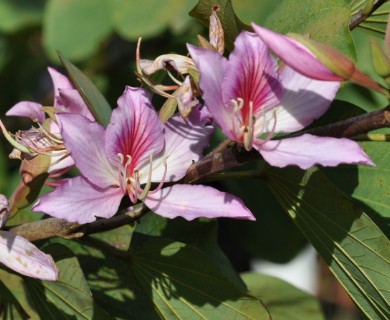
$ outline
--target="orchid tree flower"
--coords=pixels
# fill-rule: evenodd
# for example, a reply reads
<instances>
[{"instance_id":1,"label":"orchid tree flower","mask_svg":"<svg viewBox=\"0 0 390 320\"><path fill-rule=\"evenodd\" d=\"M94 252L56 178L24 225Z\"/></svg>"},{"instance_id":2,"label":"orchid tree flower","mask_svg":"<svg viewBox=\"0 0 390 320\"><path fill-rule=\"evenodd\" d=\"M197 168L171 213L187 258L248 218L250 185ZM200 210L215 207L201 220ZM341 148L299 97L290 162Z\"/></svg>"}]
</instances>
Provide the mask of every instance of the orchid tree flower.
<instances>
[{"instance_id":1,"label":"orchid tree flower","mask_svg":"<svg viewBox=\"0 0 390 320\"><path fill-rule=\"evenodd\" d=\"M177 115L170 118L166 124L162 123L151 104L149 94L143 89L127 87L118 101L118 107L114 109L107 129L79 114L62 113L57 115L61 124L61 133L66 147L70 152L81 175L71 179L39 199L32 209L69 221L75 221L81 224L94 221L96 217L109 218L117 212L123 197L127 196L133 204L141 201L154 212L164 217L173 218L179 216L189 220L199 217L215 218L220 217L227 217L254 220L253 216L240 200L229 194L221 192L211 187L201 185L171 184L164 184L180 180L193 162L199 160L203 148L207 145L212 128L200 122L198 114L194 114L187 120Z\"/></svg>"},{"instance_id":2,"label":"orchid tree flower","mask_svg":"<svg viewBox=\"0 0 390 320\"><path fill-rule=\"evenodd\" d=\"M40 153L48 154L52 156L51 164L49 168L49 172L53 176L57 173L65 171L74 165L73 159L69 156L63 146L63 142L56 122L50 119L45 123L45 109L51 112L64 112L77 113L82 115L93 121L94 118L77 89L71 83L69 79L54 69L49 67L48 70L52 80L54 88L54 97L53 108L47 108L38 103L29 101L22 101L13 106L5 115L12 116L26 117L38 121L39 128L34 127L26 131L21 131L14 135L14 139L20 144L26 147L30 152L29 154L33 156ZM54 114L50 115L54 120ZM1 123L3 132L5 129Z\"/></svg>"},{"instance_id":3,"label":"orchid tree flower","mask_svg":"<svg viewBox=\"0 0 390 320\"><path fill-rule=\"evenodd\" d=\"M48 280L55 281L58 277L58 270L51 256L44 253L26 239L23 237L11 232L0 230L0 262L15 271L23 275L43 280ZM8 201L4 195L0 195L0 228L2 228L9 215Z\"/></svg>"},{"instance_id":4,"label":"orchid tree flower","mask_svg":"<svg viewBox=\"0 0 390 320\"><path fill-rule=\"evenodd\" d=\"M328 81L343 81L348 80L360 85L377 91L386 95L388 94L384 88L357 68L356 64L350 59L335 49L331 47L313 40L301 35L292 33L288 36L280 34L259 26L253 23L252 26L256 33L263 41L283 62L296 71L312 79Z\"/></svg>"},{"instance_id":5,"label":"orchid tree flower","mask_svg":"<svg viewBox=\"0 0 390 320\"><path fill-rule=\"evenodd\" d=\"M339 139L327 137L320 137L307 134L295 137L273 139L276 133L288 133L297 131L302 129L321 116L327 110L339 87L339 81L317 81L300 74L288 66L278 67L275 59L270 54L266 45L256 34L244 31L238 36L235 42L235 48L228 59L215 51L196 47L188 45L188 49L198 68L200 73L199 85L206 105L215 120L229 139L243 144L246 150L256 149L268 163L274 166L283 167L290 165L296 165L303 169L319 164L325 166L333 166L343 163L374 165L358 144L348 139Z\"/></svg>"}]
</instances>

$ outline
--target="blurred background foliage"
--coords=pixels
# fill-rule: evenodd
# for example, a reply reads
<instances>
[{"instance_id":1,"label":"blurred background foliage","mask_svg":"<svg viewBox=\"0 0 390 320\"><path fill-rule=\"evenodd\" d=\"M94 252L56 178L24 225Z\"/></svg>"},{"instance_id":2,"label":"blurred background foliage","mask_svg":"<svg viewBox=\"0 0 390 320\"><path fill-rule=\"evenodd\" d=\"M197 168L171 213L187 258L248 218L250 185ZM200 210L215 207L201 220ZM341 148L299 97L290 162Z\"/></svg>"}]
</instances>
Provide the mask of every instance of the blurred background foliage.
<instances>
[{"instance_id":1,"label":"blurred background foliage","mask_svg":"<svg viewBox=\"0 0 390 320\"><path fill-rule=\"evenodd\" d=\"M143 38L141 53L142 58L153 59L159 55L171 52L186 54L186 43L197 43L197 33L207 37L207 28L187 14L197 4L196 0L40 0L0 0L0 101L1 117L10 131L28 128L31 123L27 120L4 117L5 112L20 100L30 100L49 105L53 102L53 88L46 67L51 66L65 72L57 55L58 50L69 60L79 66L96 84L113 107L126 85L139 86L134 74L136 42L139 36ZM218 187L240 196L257 217L257 222L233 221L222 220L220 224L220 243L238 271L248 271L250 258L264 258L277 262L290 261L307 242L271 194L264 181L249 180L240 182L240 186L233 181L220 183ZM368 42L373 35L383 44L384 17L379 14L363 27L352 31L354 45L351 49L351 56L356 58L359 66L362 70L375 77L372 67ZM253 21L268 26L273 25L272 15L283 1L232 0L236 14L246 25ZM338 94L338 99L347 101L367 111L383 108L388 102L379 95L348 83ZM7 156L11 149L3 139L0 145L0 192L9 196L18 181L18 161L8 161ZM363 1L348 1L352 14L362 7ZM258 193L268 201L259 201ZM161 101L156 97L155 102L157 107ZM253 169L253 165L249 165L243 169ZM387 5L381 11L389 9Z\"/></svg>"}]
</instances>

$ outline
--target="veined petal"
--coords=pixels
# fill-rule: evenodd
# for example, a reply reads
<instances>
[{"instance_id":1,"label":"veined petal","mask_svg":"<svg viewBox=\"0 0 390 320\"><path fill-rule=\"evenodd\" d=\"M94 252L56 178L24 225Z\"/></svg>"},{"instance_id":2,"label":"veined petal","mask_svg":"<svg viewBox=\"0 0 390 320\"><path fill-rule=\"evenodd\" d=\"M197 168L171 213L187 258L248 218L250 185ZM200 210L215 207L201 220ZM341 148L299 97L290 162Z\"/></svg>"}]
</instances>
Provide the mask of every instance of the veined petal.
<instances>
[{"instance_id":1,"label":"veined petal","mask_svg":"<svg viewBox=\"0 0 390 320\"><path fill-rule=\"evenodd\" d=\"M72 222L76 222L80 224L88 223L96 220L96 217L109 218L113 216L118 210L121 200L124 196L121 188L109 187L105 189L100 188L94 185L81 176L66 180L68 181L59 186L53 191L48 193L41 197L33 207L33 211L42 212L57 218Z\"/></svg>"},{"instance_id":2,"label":"veined petal","mask_svg":"<svg viewBox=\"0 0 390 320\"><path fill-rule=\"evenodd\" d=\"M195 161L199 160L202 154L203 149L208 145L210 136L213 131L213 127L202 124L199 116L195 120L193 116L188 120L183 119L180 115L175 115L169 119L165 126L165 130L164 134L165 140L165 146L163 150L157 157L153 159L152 174L152 182L160 182L165 174L166 175L165 182L176 181L182 178L191 164ZM141 184L147 182L149 167L147 163L140 171L140 179ZM193 113L198 112L195 109Z\"/></svg>"},{"instance_id":3,"label":"veined petal","mask_svg":"<svg viewBox=\"0 0 390 320\"><path fill-rule=\"evenodd\" d=\"M343 81L344 79L334 73L324 66L314 54L301 43L289 37L272 31L254 24L251 25L257 34L276 55L289 66L298 72L306 76L314 79L330 81Z\"/></svg>"},{"instance_id":4,"label":"veined petal","mask_svg":"<svg viewBox=\"0 0 390 320\"><path fill-rule=\"evenodd\" d=\"M267 162L273 166L280 167L284 167L290 165L294 165L298 166L302 169L307 169L317 164L324 166L336 166L341 163L350 164L354 164L375 165L357 143L351 140L344 138L319 137L308 134L292 138L288 138L279 140L272 140L262 144L256 139L254 142L254 146L260 153Z\"/></svg>"},{"instance_id":5,"label":"veined petal","mask_svg":"<svg viewBox=\"0 0 390 320\"><path fill-rule=\"evenodd\" d=\"M267 111L257 119L255 126L255 132L270 132L273 127L275 120L276 124L274 132L292 132L300 130L307 126L326 112L334 98L339 88L340 83L335 81L321 81L312 79L302 75L291 68L286 66L281 73L280 78L283 89L283 96L278 106Z\"/></svg>"},{"instance_id":6,"label":"veined petal","mask_svg":"<svg viewBox=\"0 0 390 320\"><path fill-rule=\"evenodd\" d=\"M212 218L217 218L222 217L243 219L250 220L256 220L251 213L245 206L240 199L227 193L221 192L211 187L200 185L185 185L175 184L177 185L161 189L158 193L148 195L144 202L152 211L164 217L173 218L180 216L188 220L192 220L199 217Z\"/></svg>"},{"instance_id":7,"label":"veined petal","mask_svg":"<svg viewBox=\"0 0 390 320\"><path fill-rule=\"evenodd\" d=\"M84 116L90 120L95 122L94 118L80 94L76 89L65 89L59 88L59 94L56 98L57 106L60 109L65 112L79 114Z\"/></svg>"},{"instance_id":8,"label":"veined petal","mask_svg":"<svg viewBox=\"0 0 390 320\"><path fill-rule=\"evenodd\" d=\"M105 152L105 129L95 122L92 122L81 115L68 113L61 113L56 115L60 123L62 136L66 147L70 153L77 167L83 176L99 187L104 188L111 186L119 185L119 174L109 161Z\"/></svg>"},{"instance_id":9,"label":"veined petal","mask_svg":"<svg viewBox=\"0 0 390 320\"><path fill-rule=\"evenodd\" d=\"M232 112L233 110L231 102L226 106L224 103L222 95L222 88L223 78L228 65L227 59L217 52L212 50L200 48L190 45L186 45L192 57L196 64L200 74L199 85L203 95L202 95L206 106L226 135L233 140L236 137L232 134L233 122Z\"/></svg>"},{"instance_id":10,"label":"veined petal","mask_svg":"<svg viewBox=\"0 0 390 320\"><path fill-rule=\"evenodd\" d=\"M26 239L14 233L0 230L0 262L15 271L26 276L37 278L43 280L48 280L55 281L58 276L58 270L51 256L44 253Z\"/></svg>"},{"instance_id":11,"label":"veined petal","mask_svg":"<svg viewBox=\"0 0 390 320\"><path fill-rule=\"evenodd\" d=\"M125 158L129 154L132 159L130 171L139 165L141 165L148 160L150 155L158 154L164 146L163 125L151 104L149 95L145 90L137 88L126 87L125 91L122 96L118 99L118 107L113 110L110 122L106 130L106 143L105 148L108 156L112 164L119 166L119 159L118 154L122 154Z\"/></svg>"},{"instance_id":12,"label":"veined petal","mask_svg":"<svg viewBox=\"0 0 390 320\"><path fill-rule=\"evenodd\" d=\"M258 117L263 110L276 105L279 101L279 97L281 93L281 88L278 77L276 60L269 54L267 47L256 34L245 31L242 31L235 41L235 46L234 50L229 57L228 67L225 72L222 87L222 93L225 105L231 105L231 100L243 99L243 106L241 112L245 119L249 114L249 103L253 102L253 114Z\"/></svg>"},{"instance_id":13,"label":"veined petal","mask_svg":"<svg viewBox=\"0 0 390 320\"><path fill-rule=\"evenodd\" d=\"M41 104L29 101L21 101L13 106L13 107L6 112L7 117L8 116L12 116L25 117L32 119L37 119L41 124L45 119L45 115L43 111L41 109L42 105Z\"/></svg>"}]
</instances>

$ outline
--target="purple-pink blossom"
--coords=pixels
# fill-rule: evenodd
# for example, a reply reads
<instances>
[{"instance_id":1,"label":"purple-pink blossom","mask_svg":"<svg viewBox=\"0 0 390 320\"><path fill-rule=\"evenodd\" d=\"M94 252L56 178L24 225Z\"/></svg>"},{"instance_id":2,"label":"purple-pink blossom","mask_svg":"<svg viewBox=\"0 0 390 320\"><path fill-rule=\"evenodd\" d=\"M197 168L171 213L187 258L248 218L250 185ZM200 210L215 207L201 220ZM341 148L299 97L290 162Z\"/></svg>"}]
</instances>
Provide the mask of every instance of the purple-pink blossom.
<instances>
[{"instance_id":1,"label":"purple-pink blossom","mask_svg":"<svg viewBox=\"0 0 390 320\"><path fill-rule=\"evenodd\" d=\"M333 166L343 163L374 165L357 143L348 139L339 139L328 137L319 137L308 134L290 138L276 138L275 134L283 134L301 130L325 113L333 99L340 85L339 81L320 81L309 78L297 72L288 65L278 66L276 60L269 52L267 45L255 33L243 32L235 40L235 47L228 59L213 50L198 48L188 44L188 49L198 68L200 75L199 84L205 104L222 130L229 139L242 143L247 151L255 147L267 162L274 166L283 167L290 165L296 165L303 169L319 164L325 166Z\"/></svg>"},{"instance_id":2,"label":"purple-pink blossom","mask_svg":"<svg viewBox=\"0 0 390 320\"><path fill-rule=\"evenodd\" d=\"M83 223L94 221L96 217L109 218L116 213L124 196L128 196L133 204L141 201L154 212L164 217L173 218L179 216L189 220L199 217L213 218L218 217L228 217L254 220L253 216L238 198L210 187L201 185L165 184L180 180L193 162L199 160L203 149L208 143L212 128L202 123L200 116L195 110L188 121L176 115L163 124L151 104L149 95L145 90L128 87L118 101L118 107L113 111L109 125L105 128L79 114L61 113L57 115L61 125L61 132L66 148L70 152L81 175L68 180L62 185L39 199L32 209L63 219Z\"/></svg>"}]
</instances>

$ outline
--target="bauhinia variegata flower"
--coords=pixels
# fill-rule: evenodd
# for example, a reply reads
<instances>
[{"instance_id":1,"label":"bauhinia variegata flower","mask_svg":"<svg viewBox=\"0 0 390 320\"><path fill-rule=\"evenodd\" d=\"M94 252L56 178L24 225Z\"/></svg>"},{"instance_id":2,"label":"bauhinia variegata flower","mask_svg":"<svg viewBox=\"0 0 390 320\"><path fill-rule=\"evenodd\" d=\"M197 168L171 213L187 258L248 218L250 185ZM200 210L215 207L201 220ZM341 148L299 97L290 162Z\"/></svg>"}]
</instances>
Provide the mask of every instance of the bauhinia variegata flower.
<instances>
[{"instance_id":1,"label":"bauhinia variegata flower","mask_svg":"<svg viewBox=\"0 0 390 320\"><path fill-rule=\"evenodd\" d=\"M33 209L62 219L84 223L93 221L98 217L109 218L116 213L124 196L128 196L132 204L141 201L154 212L164 217L173 218L179 216L189 220L199 217L213 218L218 217L228 217L254 220L253 214L236 197L207 186L178 184L172 185L166 183L180 180L185 174L189 166L200 158L202 150L208 143L212 128L202 123L200 116L195 110L187 121L179 116L173 116L166 124L162 123L151 104L149 94L142 89L127 87L124 93L118 100L118 107L113 111L109 125L105 128L79 114L61 113L57 115L61 125L61 133L66 147L70 152L81 175L68 180L62 185L38 200Z\"/></svg>"},{"instance_id":2,"label":"bauhinia variegata flower","mask_svg":"<svg viewBox=\"0 0 390 320\"><path fill-rule=\"evenodd\" d=\"M43 280L56 280L58 276L58 271L51 256L44 253L26 239L23 237L8 231L0 230L0 262L15 271L23 275L36 278ZM0 228L2 228L8 218L9 212L8 201L4 195L0 195Z\"/></svg>"},{"instance_id":3,"label":"bauhinia variegata flower","mask_svg":"<svg viewBox=\"0 0 390 320\"><path fill-rule=\"evenodd\" d=\"M289 133L301 130L325 113L339 88L339 81L320 81L309 78L295 71L287 65L279 67L275 59L271 56L265 43L254 33L242 32L235 41L235 49L227 59L217 52L188 45L188 49L197 66L200 73L199 84L205 104L222 130L229 139L243 144L248 151L255 147L267 162L274 166L283 167L290 165L297 165L304 170L316 164L327 166L334 166L342 163L374 165L357 143L348 139L339 139L327 137L320 137L307 134L290 138L275 138L275 134Z\"/></svg>"}]
</instances>

